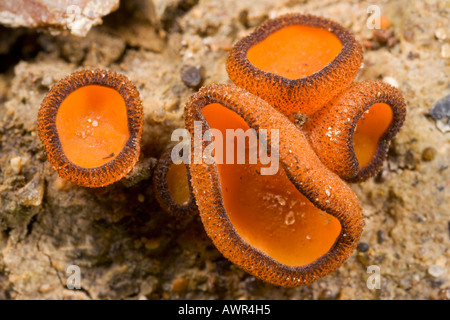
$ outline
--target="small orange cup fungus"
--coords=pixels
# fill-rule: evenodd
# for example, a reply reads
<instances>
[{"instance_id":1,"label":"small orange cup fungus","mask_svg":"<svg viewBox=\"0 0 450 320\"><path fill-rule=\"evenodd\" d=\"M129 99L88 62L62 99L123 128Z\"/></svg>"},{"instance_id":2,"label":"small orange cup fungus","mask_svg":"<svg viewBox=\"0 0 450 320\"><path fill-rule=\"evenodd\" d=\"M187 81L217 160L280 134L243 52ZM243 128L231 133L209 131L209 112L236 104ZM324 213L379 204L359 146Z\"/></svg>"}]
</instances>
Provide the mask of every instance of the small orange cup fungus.
<instances>
[{"instance_id":1,"label":"small orange cup fungus","mask_svg":"<svg viewBox=\"0 0 450 320\"><path fill-rule=\"evenodd\" d=\"M396 88L380 81L366 81L353 85L346 91L309 118L303 127L308 136L312 146L320 159L325 165L344 179L350 182L359 182L365 180L379 172L386 157L390 142L397 133L405 120L406 110L405 102L401 94Z\"/></svg>"},{"instance_id":2,"label":"small orange cup fungus","mask_svg":"<svg viewBox=\"0 0 450 320\"><path fill-rule=\"evenodd\" d=\"M233 48L227 61L227 71L230 78L235 84L264 99L271 105L292 119L292 115L299 112L308 115L312 114L345 89L351 84L359 71L362 63L362 48L352 35L344 28L331 20L309 15L289 14L268 21L259 26L253 33L239 41Z\"/></svg>"},{"instance_id":3,"label":"small orange cup fungus","mask_svg":"<svg viewBox=\"0 0 450 320\"><path fill-rule=\"evenodd\" d=\"M175 216L186 216L198 214L198 210L190 181L189 166L183 163L179 164L173 163L171 155L173 147L169 147L160 158L153 174L153 185L155 196L162 209Z\"/></svg>"},{"instance_id":4,"label":"small orange cup fungus","mask_svg":"<svg viewBox=\"0 0 450 320\"><path fill-rule=\"evenodd\" d=\"M190 131L193 146L196 121L201 121L203 130L214 129L219 130L225 138L227 130L268 129L267 141L274 138L273 130L278 130L280 168L274 175L261 175L263 166L260 160L254 164L222 163L197 163L193 160L189 166L192 188L206 232L225 257L248 272L270 283L283 286L296 286L312 282L334 270L346 260L358 243L362 231L363 221L361 209L358 199L349 186L321 163L301 131L287 118L261 99L233 85L212 85L201 89L189 99L185 111L186 128ZM233 152L223 144L216 144L215 157ZM253 148L248 142L247 149ZM271 146L270 152L276 152ZM202 144L203 151L207 148Z\"/></svg>"},{"instance_id":5,"label":"small orange cup fungus","mask_svg":"<svg viewBox=\"0 0 450 320\"><path fill-rule=\"evenodd\" d=\"M45 147L49 162L61 177L79 185L89 187L102 187L119 180L131 170L139 157L141 136L143 127L143 110L137 89L125 76L113 72L101 70L85 70L71 75L61 80L51 88L43 101L38 114L38 127L39 135Z\"/></svg>"}]
</instances>

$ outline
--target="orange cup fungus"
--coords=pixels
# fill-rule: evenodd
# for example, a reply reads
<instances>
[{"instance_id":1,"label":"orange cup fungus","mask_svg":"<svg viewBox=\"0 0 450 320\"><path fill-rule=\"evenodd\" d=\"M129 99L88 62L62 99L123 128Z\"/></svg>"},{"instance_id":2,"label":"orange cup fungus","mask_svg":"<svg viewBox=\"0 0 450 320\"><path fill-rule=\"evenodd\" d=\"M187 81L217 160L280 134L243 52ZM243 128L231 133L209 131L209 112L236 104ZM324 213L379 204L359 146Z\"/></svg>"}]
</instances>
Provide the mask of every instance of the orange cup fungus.
<instances>
[{"instance_id":1,"label":"orange cup fungus","mask_svg":"<svg viewBox=\"0 0 450 320\"><path fill-rule=\"evenodd\" d=\"M276 285L295 286L310 283L340 266L352 252L359 240L362 230L363 222L360 204L354 193L344 182L321 163L301 131L283 115L271 107L268 103L238 87L230 85L212 85L202 89L191 97L185 109L186 126L194 140L194 121L201 121L204 129L215 128L225 134L227 129L255 129L262 128L279 130L279 154L280 168L275 175L261 175L262 164L218 164L196 163L192 161L189 166L193 191L203 224L216 247L231 261L250 273ZM226 148L217 150L215 155L232 152Z\"/></svg>"},{"instance_id":2,"label":"orange cup fungus","mask_svg":"<svg viewBox=\"0 0 450 320\"><path fill-rule=\"evenodd\" d=\"M360 182L376 174L381 168L386 157L390 141L400 129L404 122L406 110L404 99L396 88L380 81L366 81L353 85L341 95L310 117L303 127L309 138L312 146L322 162L342 178L350 182Z\"/></svg>"},{"instance_id":3,"label":"orange cup fungus","mask_svg":"<svg viewBox=\"0 0 450 320\"><path fill-rule=\"evenodd\" d=\"M42 103L38 116L38 131L47 153L48 160L61 177L79 185L89 187L101 187L112 183L124 177L134 166L139 156L140 148L140 142L143 126L143 110L137 89L125 76L113 72L101 70L85 70L71 75L61 80L51 88Z\"/></svg>"},{"instance_id":4,"label":"orange cup fungus","mask_svg":"<svg viewBox=\"0 0 450 320\"><path fill-rule=\"evenodd\" d=\"M348 31L337 23L327 19L310 15L289 14L268 21L259 26L253 33L239 41L233 48L227 61L227 71L231 80L237 85L262 98L287 116L291 117L299 112L308 115L312 114L349 86L358 73L362 64L362 47Z\"/></svg>"},{"instance_id":5,"label":"orange cup fungus","mask_svg":"<svg viewBox=\"0 0 450 320\"><path fill-rule=\"evenodd\" d=\"M177 164L173 163L171 157L172 151L172 147L169 147L160 158L153 174L153 184L155 196L161 207L167 212L176 216L187 216L197 214L198 210L191 186L191 176L189 172L189 168L185 163Z\"/></svg>"}]
</instances>

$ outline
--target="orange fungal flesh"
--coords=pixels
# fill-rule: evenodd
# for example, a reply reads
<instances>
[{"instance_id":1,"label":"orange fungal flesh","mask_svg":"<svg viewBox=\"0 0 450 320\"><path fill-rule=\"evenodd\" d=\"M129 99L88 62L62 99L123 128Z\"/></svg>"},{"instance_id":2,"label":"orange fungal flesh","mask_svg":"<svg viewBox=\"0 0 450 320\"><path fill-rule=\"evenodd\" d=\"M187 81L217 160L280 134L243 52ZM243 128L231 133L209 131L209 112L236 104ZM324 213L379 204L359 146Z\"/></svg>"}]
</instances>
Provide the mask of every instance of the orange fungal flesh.
<instances>
[{"instance_id":1,"label":"orange fungal flesh","mask_svg":"<svg viewBox=\"0 0 450 320\"><path fill-rule=\"evenodd\" d=\"M174 164L172 163L169 168L167 175L167 184L169 192L175 202L181 205L185 204L190 200L190 196L189 181L188 183L186 164Z\"/></svg>"},{"instance_id":2,"label":"orange fungal flesh","mask_svg":"<svg viewBox=\"0 0 450 320\"><path fill-rule=\"evenodd\" d=\"M250 245L260 250L279 262L289 266L304 266L314 261L329 251L339 235L341 230L341 225L336 218L318 209L305 197L301 194L289 180L285 172L281 169L274 175L259 175L262 163L253 164L226 164L224 159L224 164L217 164L219 174L224 205L228 216L233 226L242 239ZM240 128L245 131L250 128L239 115L217 103L213 103L203 107L202 112L211 128L220 130L225 138L226 129L236 129ZM215 157L233 151L226 148L227 144L224 139L224 150L215 150ZM246 148L254 148L247 141ZM236 163L236 150L234 150L235 159Z\"/></svg>"},{"instance_id":3,"label":"orange fungal flesh","mask_svg":"<svg viewBox=\"0 0 450 320\"><path fill-rule=\"evenodd\" d=\"M389 127L393 118L393 113L391 107L384 103L377 103L370 107L368 111L359 119L353 137L353 146L360 168L364 167L369 164L375 155L380 139Z\"/></svg>"},{"instance_id":4,"label":"orange fungal flesh","mask_svg":"<svg viewBox=\"0 0 450 320\"><path fill-rule=\"evenodd\" d=\"M59 107L56 119L56 127L63 151L69 161L78 166L86 168L93 168L101 166L112 160L121 152L130 136L128 125L127 111L124 99L117 91L111 88L97 85L87 85L76 90L69 94Z\"/></svg>"},{"instance_id":5,"label":"orange fungal flesh","mask_svg":"<svg viewBox=\"0 0 450 320\"><path fill-rule=\"evenodd\" d=\"M250 62L256 67L264 71L276 74L291 80L299 79L315 73L319 71L332 61L342 51L342 44L338 38L332 33L327 30L316 27L301 25L287 26L275 32L259 43L253 46L248 50L247 57Z\"/></svg>"}]
</instances>

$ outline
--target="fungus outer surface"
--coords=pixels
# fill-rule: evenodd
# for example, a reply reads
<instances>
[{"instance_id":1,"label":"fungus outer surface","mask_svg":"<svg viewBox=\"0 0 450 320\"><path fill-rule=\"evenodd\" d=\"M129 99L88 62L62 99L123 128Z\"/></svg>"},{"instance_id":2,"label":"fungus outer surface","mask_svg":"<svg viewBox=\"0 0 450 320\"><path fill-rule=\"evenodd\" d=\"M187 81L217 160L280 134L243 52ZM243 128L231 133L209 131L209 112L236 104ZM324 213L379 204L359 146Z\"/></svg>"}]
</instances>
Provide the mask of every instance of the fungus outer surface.
<instances>
[{"instance_id":1,"label":"fungus outer surface","mask_svg":"<svg viewBox=\"0 0 450 320\"><path fill-rule=\"evenodd\" d=\"M307 120L303 127L309 138L311 144L321 161L331 170L347 181L352 182L360 182L366 180L379 172L387 155L390 142L395 136L403 124L406 114L406 104L399 90L382 81L365 81L354 84Z\"/></svg>"}]
</instances>

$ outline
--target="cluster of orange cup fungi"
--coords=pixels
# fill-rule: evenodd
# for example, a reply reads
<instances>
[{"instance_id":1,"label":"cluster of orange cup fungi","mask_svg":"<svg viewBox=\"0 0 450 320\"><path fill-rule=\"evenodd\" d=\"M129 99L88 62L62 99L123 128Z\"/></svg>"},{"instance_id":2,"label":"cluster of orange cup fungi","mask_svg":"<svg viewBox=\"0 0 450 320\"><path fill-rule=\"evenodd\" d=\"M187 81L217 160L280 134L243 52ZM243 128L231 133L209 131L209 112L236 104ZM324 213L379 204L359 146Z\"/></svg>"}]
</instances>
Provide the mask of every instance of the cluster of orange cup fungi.
<instances>
[{"instance_id":1,"label":"cluster of orange cup fungi","mask_svg":"<svg viewBox=\"0 0 450 320\"><path fill-rule=\"evenodd\" d=\"M209 236L225 257L251 274L276 285L295 286L311 283L339 267L351 254L359 241L364 224L360 202L346 182L364 181L379 171L385 159L390 141L402 126L405 116L405 103L398 89L379 81L353 82L361 67L363 58L361 47L351 34L338 24L327 19L306 15L291 14L267 21L234 46L227 61L227 73L235 85L214 84L203 88L189 99L185 109L185 123L194 145L194 123L201 120L204 130L218 129L224 137L227 129L278 129L280 170L275 175L265 176L260 174L261 164L200 164L158 165L154 191L158 193L162 185L161 178L173 185L182 180L186 187L183 198L165 197L161 205L167 209L167 201L187 205L192 193L197 207L167 210L175 214L198 212ZM224 145L219 153L224 155L227 151ZM164 176L157 173L164 169ZM186 169L190 175L186 181Z\"/></svg>"},{"instance_id":2,"label":"cluster of orange cup fungi","mask_svg":"<svg viewBox=\"0 0 450 320\"><path fill-rule=\"evenodd\" d=\"M347 30L331 20L308 15L291 14L267 21L233 47L227 62L227 72L235 85L215 84L202 88L189 99L185 108L185 125L189 132L194 146L194 122L201 121L203 130L216 129L225 134L227 129L277 129L279 133L279 154L280 170L274 175L260 175L263 164L191 163L174 164L171 159L171 147L161 157L154 173L153 182L156 198L164 210L179 216L199 214L208 236L225 257L251 274L276 285L295 286L311 283L339 267L351 254L359 241L364 224L360 202L346 182L364 181L378 172L385 160L390 141L402 126L405 116L405 103L398 89L379 81L353 82L361 67L363 58L361 46ZM140 136L142 129L142 108L136 88L123 76L103 71L85 71L66 78L53 87L43 102L39 115L39 132L50 162L61 176L81 185L93 187L103 186L118 180L131 170L138 157ZM214 154L227 154L226 145Z\"/></svg>"}]
</instances>

